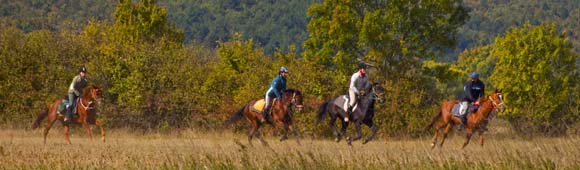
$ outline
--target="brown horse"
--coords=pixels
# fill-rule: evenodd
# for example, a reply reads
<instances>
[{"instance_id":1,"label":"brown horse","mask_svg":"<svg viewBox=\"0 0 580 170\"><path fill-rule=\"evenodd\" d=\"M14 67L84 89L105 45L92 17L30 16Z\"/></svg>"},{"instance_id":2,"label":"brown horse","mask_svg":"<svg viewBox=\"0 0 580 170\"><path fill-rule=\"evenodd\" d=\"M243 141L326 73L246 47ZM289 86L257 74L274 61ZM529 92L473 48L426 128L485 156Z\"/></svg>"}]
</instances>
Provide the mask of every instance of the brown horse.
<instances>
[{"instance_id":1,"label":"brown horse","mask_svg":"<svg viewBox=\"0 0 580 170\"><path fill-rule=\"evenodd\" d=\"M71 122L75 122L83 125L87 135L89 136L91 144L93 141L92 134L88 124L93 124L100 128L102 141L105 142L105 133L100 121L96 119L97 115L95 105L100 105L102 97L102 90L97 86L92 85L84 88L83 93L76 105L77 114L75 119L71 120ZM51 104L48 108L41 111L37 116L32 126L33 129L38 128L43 119L48 118L48 122L47 122L43 133L44 137L44 141L45 145L48 133L53 124L58 120L62 122L64 127L64 133L66 141L71 144L69 136L69 128L70 123L64 123L64 114L66 114L66 110L58 112L57 108L65 99L59 99Z\"/></svg>"},{"instance_id":2,"label":"brown horse","mask_svg":"<svg viewBox=\"0 0 580 170\"><path fill-rule=\"evenodd\" d=\"M469 113L466 127L465 128L467 141L463 144L462 149L468 144L474 132L478 132L480 137L480 145L484 146L483 145L484 140L482 135L486 130L487 125L493 117L492 112L504 112L504 104L502 95L500 90L495 90L491 95L486 98L479 99L480 105L479 109L474 113ZM441 104L441 108L438 114L433 118L431 123L425 128L428 130L435 125L435 130L434 135L432 141L432 147L436 147L435 146L437 142L438 132L444 127L443 137L441 140L440 147L442 147L449 132L454 125L458 125L461 123L459 117L453 116L451 112L454 105L460 103L457 101L448 101Z\"/></svg>"},{"instance_id":3,"label":"brown horse","mask_svg":"<svg viewBox=\"0 0 580 170\"><path fill-rule=\"evenodd\" d=\"M289 89L282 92L282 97L281 101L277 101L273 102L272 109L271 113L273 122L269 122L280 128L284 128L285 132L279 140L282 141L288 139L287 134L290 129L294 134L298 143L300 143L298 137L298 133L293 123L292 108L290 107L294 106L298 109L299 113L303 109L302 101L303 97L301 91L293 89ZM229 126L239 120L243 117L246 117L251 126L248 132L248 140L250 145L252 145L251 141L253 136L258 137L263 145L268 145L266 141L263 138L259 130L262 125L260 120L262 116L253 106L258 102L264 102L260 100L252 100L241 108L240 110L233 114L225 124L225 126Z\"/></svg>"}]
</instances>

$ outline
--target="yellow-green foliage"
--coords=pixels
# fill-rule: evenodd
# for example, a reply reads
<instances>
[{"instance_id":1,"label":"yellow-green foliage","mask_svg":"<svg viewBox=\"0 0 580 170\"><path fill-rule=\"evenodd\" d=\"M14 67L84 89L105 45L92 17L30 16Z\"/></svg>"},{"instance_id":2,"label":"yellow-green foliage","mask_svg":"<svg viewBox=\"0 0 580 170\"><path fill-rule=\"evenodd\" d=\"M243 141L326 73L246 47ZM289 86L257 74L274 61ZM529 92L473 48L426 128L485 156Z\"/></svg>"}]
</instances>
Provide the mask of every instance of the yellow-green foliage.
<instances>
[{"instance_id":1,"label":"yellow-green foliage","mask_svg":"<svg viewBox=\"0 0 580 170\"><path fill-rule=\"evenodd\" d=\"M498 61L490 79L496 87L503 90L506 103L508 107L507 115L515 126L523 130L533 129L546 133L554 133L559 134L563 133L568 125L578 118L574 113L568 111L570 107L576 107L577 93L575 88L577 83L576 62L579 56L573 52L572 48L565 35L558 34L554 24L545 24L538 26L533 26L526 24L521 28L513 28L505 35L496 39L490 55L498 57Z\"/></svg>"},{"instance_id":2,"label":"yellow-green foliage","mask_svg":"<svg viewBox=\"0 0 580 170\"><path fill-rule=\"evenodd\" d=\"M440 25L452 24L444 28L423 28L409 33L402 30L412 27L413 23L407 23L404 28L394 27L388 20L403 13L387 14L370 4L364 4L369 9L380 11L373 15L378 23L367 20L365 30L350 30L351 26L341 20L328 21L320 17L312 23L329 24L340 27L332 28L333 39L324 39L326 33L316 34L317 29L310 30L319 37L311 39L307 44L308 52L303 55L298 53L295 46L290 46L288 52L276 51L272 56L266 55L262 47L251 39L245 41L241 33L236 33L233 40L219 43L218 49L214 51L192 44L183 44L181 31L175 29L166 19L166 11L151 1L120 1L114 13L115 21L90 21L80 32L70 31L53 32L45 31L23 32L10 25L3 25L0 35L2 57L0 61L2 65L0 83L2 100L1 111L10 115L2 117L1 123L21 127L27 126L36 113L45 108L53 101L64 96L72 77L77 74L76 69L81 65L88 66L90 82L105 87L105 102L101 108L102 116L108 127L131 127L142 130L150 130L186 127L205 129L217 129L234 112L250 100L263 98L272 79L277 73L280 66L289 68L288 88L300 89L304 93L306 109L303 114L295 114L297 128L312 133L325 133L312 123L319 105L324 101L346 93L350 76L355 70L357 53L363 52L364 58L375 62L377 67L369 68L370 81L380 83L387 89L386 104L377 106L375 119L382 132L388 135L405 134L418 134L434 112L442 96L431 75L424 72L421 60L429 57L417 54L429 51L429 44L437 46L447 46L451 36L431 42L442 31L451 33L461 21L461 17ZM376 30L385 27L393 28L397 36L411 36L416 38L399 41ZM460 7L441 1L443 6L447 6L464 14ZM381 34L389 39L375 39L371 37L374 33ZM353 3L344 3L340 8L354 9ZM419 39L418 32L429 34L428 38ZM437 73L444 80L448 73ZM414 16L417 20L426 16L422 14ZM414 42L426 42L417 47ZM324 43L337 44L322 47ZM350 13L356 18L363 15ZM338 11L338 17L346 17ZM382 6L398 5L389 3ZM443 14L436 18L446 18ZM408 7L394 6L403 9Z\"/></svg>"},{"instance_id":3,"label":"yellow-green foliage","mask_svg":"<svg viewBox=\"0 0 580 170\"><path fill-rule=\"evenodd\" d=\"M115 21L89 21L81 30L41 30L26 32L11 23L0 23L0 105L0 126L28 127L35 114L66 94L69 83L80 65L88 66L90 82L104 87L104 104L99 108L107 128L128 127L134 129L166 132L173 128L189 127L205 130L221 130L224 120L250 100L263 98L269 85L281 66L289 68L288 87L303 91L305 112L294 114L297 128L310 135L328 135L325 125L313 125L315 114L322 102L347 92L350 75L356 71L357 58L368 61L375 66L368 69L371 81L379 83L386 88L386 104L376 105L375 122L379 128L379 135L404 135L417 136L423 134L422 129L436 112L442 100L454 99L471 71L479 71L487 87L504 88L513 123L530 121L543 128L548 124L564 125L570 123L554 120L574 120L579 113L576 96L580 96L575 75L575 58L566 42L566 38L555 34L553 28L541 27L545 31L533 31L529 34L524 30L536 30L530 27L513 31L498 40L495 45L471 49L461 54L457 64L435 62L443 53L443 49L453 47L455 31L465 20L467 15L459 0L438 0L416 4L407 0L372 2L368 1L326 1L313 5L308 12L312 19L309 25L310 38L304 44L305 50L303 54L294 46L289 46L287 51L276 50L272 55L267 55L262 45L251 39L245 39L242 33L234 33L231 40L219 42L216 50L194 43L184 44L182 31L177 29L166 19L167 11L150 0L136 2L125 0L119 2L113 16ZM238 122L237 130L248 125ZM494 77L492 85L487 79L493 73ZM494 70L496 60L499 69Z\"/></svg>"}]
</instances>

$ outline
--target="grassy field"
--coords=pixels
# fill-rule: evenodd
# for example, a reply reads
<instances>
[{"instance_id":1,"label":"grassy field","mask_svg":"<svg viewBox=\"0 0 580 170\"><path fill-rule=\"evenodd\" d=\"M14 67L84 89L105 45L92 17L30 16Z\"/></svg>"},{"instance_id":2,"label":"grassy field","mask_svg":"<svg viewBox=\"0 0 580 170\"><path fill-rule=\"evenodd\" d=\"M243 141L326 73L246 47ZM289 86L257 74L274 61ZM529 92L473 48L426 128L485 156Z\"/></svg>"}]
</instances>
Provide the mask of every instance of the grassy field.
<instances>
[{"instance_id":1,"label":"grassy field","mask_svg":"<svg viewBox=\"0 0 580 170\"><path fill-rule=\"evenodd\" d=\"M190 131L167 135L155 134L140 135L119 130L109 132L105 144L97 139L94 144L90 144L87 137L83 136L81 128L76 128L72 133L72 145L66 145L60 128L55 128L50 134L47 144L43 145L40 130L29 131L19 130L0 130L0 169L580 169L580 137L554 138L536 138L527 140L503 134L497 134L501 129L491 129L491 134L487 136L485 146L480 147L475 139L465 150L458 149L464 140L462 136L451 137L443 148L431 149L427 138L421 139L398 140L383 138L375 140L364 146L359 140L352 147L348 147L342 140L339 144L331 140L303 138L300 146L292 139L280 143L274 136L266 135L270 147L262 146L256 139L253 146L249 146L245 135L229 133L207 134Z\"/></svg>"}]
</instances>

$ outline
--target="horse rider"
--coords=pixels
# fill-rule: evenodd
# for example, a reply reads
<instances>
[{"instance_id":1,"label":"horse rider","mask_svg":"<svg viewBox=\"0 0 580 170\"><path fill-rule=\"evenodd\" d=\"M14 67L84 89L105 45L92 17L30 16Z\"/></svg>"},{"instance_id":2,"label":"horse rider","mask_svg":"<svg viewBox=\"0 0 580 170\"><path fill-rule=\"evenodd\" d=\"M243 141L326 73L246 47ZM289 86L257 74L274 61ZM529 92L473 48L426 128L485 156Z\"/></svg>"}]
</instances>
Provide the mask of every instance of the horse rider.
<instances>
[{"instance_id":1,"label":"horse rider","mask_svg":"<svg viewBox=\"0 0 580 170\"><path fill-rule=\"evenodd\" d=\"M347 111L348 114L351 114L359 96L365 96L366 90L370 87L368 79L368 75L366 72L366 64L364 63L359 63L358 66L358 71L354 73L351 77L350 82L348 95L349 97L349 101Z\"/></svg>"},{"instance_id":2,"label":"horse rider","mask_svg":"<svg viewBox=\"0 0 580 170\"><path fill-rule=\"evenodd\" d=\"M270 120L270 113L269 111L272 104L272 101L274 97L280 102L281 100L281 92L286 89L286 84L287 80L286 79L288 72L288 71L285 67L281 67L279 70L278 75L273 79L269 88L266 93L265 98L266 103L264 108L262 111L262 116L261 121L262 123L266 121L266 120Z\"/></svg>"},{"instance_id":3,"label":"horse rider","mask_svg":"<svg viewBox=\"0 0 580 170\"><path fill-rule=\"evenodd\" d=\"M471 103L476 102L475 104L478 105L477 100L482 97L484 96L484 84L479 78L479 73L473 71L470 75L470 79L464 86L464 95L463 100L459 103L461 104L460 109L460 113L461 123L460 128L462 128L466 126L467 122L468 108Z\"/></svg>"},{"instance_id":4,"label":"horse rider","mask_svg":"<svg viewBox=\"0 0 580 170\"><path fill-rule=\"evenodd\" d=\"M80 75L76 75L70 85L69 88L68 92L69 104L67 107L67 113L65 117L65 122L69 122L73 117L73 111L76 107L76 101L79 96L83 94L83 90L88 84L88 82L86 78L87 70L85 66L81 66L78 71Z\"/></svg>"}]
</instances>

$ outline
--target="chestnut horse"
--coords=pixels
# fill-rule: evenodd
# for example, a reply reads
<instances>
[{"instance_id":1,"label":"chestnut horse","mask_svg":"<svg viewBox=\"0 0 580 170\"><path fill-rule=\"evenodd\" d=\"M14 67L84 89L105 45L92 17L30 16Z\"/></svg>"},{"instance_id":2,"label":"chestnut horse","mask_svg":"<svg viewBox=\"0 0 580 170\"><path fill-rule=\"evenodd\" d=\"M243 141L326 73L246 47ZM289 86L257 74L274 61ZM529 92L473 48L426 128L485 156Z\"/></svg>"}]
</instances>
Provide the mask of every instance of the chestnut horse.
<instances>
[{"instance_id":1,"label":"chestnut horse","mask_svg":"<svg viewBox=\"0 0 580 170\"><path fill-rule=\"evenodd\" d=\"M303 98L302 93L298 90L293 89L289 89L282 92L282 97L281 101L274 101L271 107L272 109L271 114L273 122L267 122L270 123L274 123L274 125L280 128L284 128L285 131L280 140L281 141L288 139L287 135L289 130L293 132L297 142L300 143L298 137L298 133L293 123L292 108L290 107L295 106L299 112L302 111L303 106L302 103ZM241 108L241 109L233 114L225 124L226 127L234 123L244 117L247 119L251 126L248 132L248 140L250 145L252 145L251 141L253 136L257 136L263 145L268 145L266 141L263 138L259 130L262 125L261 121L262 115L253 108L255 103L260 100L252 100Z\"/></svg>"},{"instance_id":2,"label":"chestnut horse","mask_svg":"<svg viewBox=\"0 0 580 170\"><path fill-rule=\"evenodd\" d=\"M492 112L504 112L504 106L503 97L500 90L495 90L491 95L486 98L479 98L480 105L479 109L475 112L469 113L466 128L466 137L467 139L463 145L462 150L468 144L474 132L478 132L480 137L480 145L484 146L483 145L484 140L482 135L486 130L487 125L493 117ZM440 147L442 147L449 132L454 125L458 125L461 123L459 117L453 116L451 112L454 105L460 103L457 101L448 101L443 103L442 104L439 113L435 116L433 118L430 124L426 127L426 131L427 130L434 126L435 130L434 135L432 141L432 149L437 143L437 139L439 131L444 128L443 136L441 140Z\"/></svg>"},{"instance_id":3,"label":"chestnut horse","mask_svg":"<svg viewBox=\"0 0 580 170\"><path fill-rule=\"evenodd\" d=\"M83 125L87 135L88 135L91 143L93 143L92 134L88 124L93 124L100 128L102 141L105 142L105 133L100 121L96 119L97 115L95 105L100 105L102 97L102 90L97 86L92 85L84 88L83 93L76 105L77 114L75 118L71 122L75 122ZM66 109L59 114L56 107L66 100L60 99L51 104L48 108L41 111L37 116L32 126L33 129L38 128L43 119L48 117L48 121L45 126L43 134L44 136L44 142L46 145L47 136L49 131L54 123L58 120L63 123L64 129L64 133L66 141L71 144L69 136L69 129L70 123L64 123L64 114L66 114Z\"/></svg>"}]
</instances>

